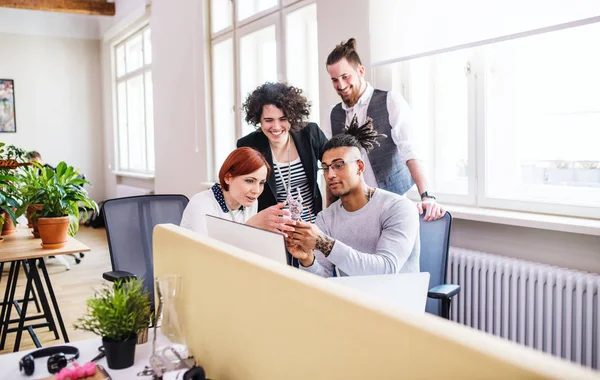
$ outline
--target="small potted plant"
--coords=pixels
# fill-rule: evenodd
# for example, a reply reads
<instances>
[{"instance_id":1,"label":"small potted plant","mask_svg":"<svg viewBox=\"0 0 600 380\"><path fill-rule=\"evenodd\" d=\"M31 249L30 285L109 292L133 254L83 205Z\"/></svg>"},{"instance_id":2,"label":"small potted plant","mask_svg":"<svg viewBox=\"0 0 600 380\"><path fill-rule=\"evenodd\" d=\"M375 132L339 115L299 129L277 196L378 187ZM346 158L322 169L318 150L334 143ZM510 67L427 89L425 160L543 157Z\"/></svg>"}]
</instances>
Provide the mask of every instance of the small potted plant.
<instances>
[{"instance_id":1,"label":"small potted plant","mask_svg":"<svg viewBox=\"0 0 600 380\"><path fill-rule=\"evenodd\" d=\"M42 247L50 249L59 248L65 245L67 241L67 235L74 236L78 230L79 224L79 204L83 205L85 210L90 209L97 211L98 206L95 201L91 199L83 186L90 183L82 177L79 172L64 162L60 162L55 169L43 167L37 163L35 164L40 173L40 188L35 201L44 205L37 218L38 228L42 242Z\"/></svg>"},{"instance_id":2,"label":"small potted plant","mask_svg":"<svg viewBox=\"0 0 600 380\"><path fill-rule=\"evenodd\" d=\"M101 290L96 292L94 298L88 299L86 314L75 323L74 328L89 331L101 336L107 360L108 367L112 369L123 369L132 366L134 362L137 337L137 332L147 327L151 317L150 304L147 291L143 288L143 280L132 278L124 281L118 280L114 283L107 283L102 286Z\"/></svg>"}]
</instances>

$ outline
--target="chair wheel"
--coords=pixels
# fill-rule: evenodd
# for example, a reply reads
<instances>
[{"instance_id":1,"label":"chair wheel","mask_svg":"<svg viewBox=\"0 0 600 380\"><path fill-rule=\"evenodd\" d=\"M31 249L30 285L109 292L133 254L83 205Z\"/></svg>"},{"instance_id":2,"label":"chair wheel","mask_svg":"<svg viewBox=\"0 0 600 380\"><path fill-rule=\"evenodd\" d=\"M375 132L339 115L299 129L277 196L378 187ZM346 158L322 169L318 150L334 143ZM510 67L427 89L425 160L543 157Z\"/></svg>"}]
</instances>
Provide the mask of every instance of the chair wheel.
<instances>
[{"instance_id":1,"label":"chair wheel","mask_svg":"<svg viewBox=\"0 0 600 380\"><path fill-rule=\"evenodd\" d=\"M81 260L77 258L75 258L75 260L76 264L80 264Z\"/></svg>"}]
</instances>

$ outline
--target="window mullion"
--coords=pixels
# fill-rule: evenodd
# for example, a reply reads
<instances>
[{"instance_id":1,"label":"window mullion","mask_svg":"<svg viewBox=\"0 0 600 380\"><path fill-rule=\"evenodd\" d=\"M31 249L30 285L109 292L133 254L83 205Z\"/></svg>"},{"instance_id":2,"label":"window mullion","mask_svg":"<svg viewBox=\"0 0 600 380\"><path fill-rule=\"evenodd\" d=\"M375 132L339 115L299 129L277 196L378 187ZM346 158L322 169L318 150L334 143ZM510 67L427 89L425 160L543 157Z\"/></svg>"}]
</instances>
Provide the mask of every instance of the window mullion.
<instances>
[{"instance_id":1,"label":"window mullion","mask_svg":"<svg viewBox=\"0 0 600 380\"><path fill-rule=\"evenodd\" d=\"M478 206L481 206L481 201L485 198L486 190L486 133L485 128L486 124L485 113L485 85L486 81L485 68L485 61L480 53L481 49L476 49L471 64L471 68L470 79L471 77L470 94L473 101L469 103L472 108L469 129L469 157L473 157L473 168L469 170L469 176L473 178L472 195L474 203Z\"/></svg>"}]
</instances>

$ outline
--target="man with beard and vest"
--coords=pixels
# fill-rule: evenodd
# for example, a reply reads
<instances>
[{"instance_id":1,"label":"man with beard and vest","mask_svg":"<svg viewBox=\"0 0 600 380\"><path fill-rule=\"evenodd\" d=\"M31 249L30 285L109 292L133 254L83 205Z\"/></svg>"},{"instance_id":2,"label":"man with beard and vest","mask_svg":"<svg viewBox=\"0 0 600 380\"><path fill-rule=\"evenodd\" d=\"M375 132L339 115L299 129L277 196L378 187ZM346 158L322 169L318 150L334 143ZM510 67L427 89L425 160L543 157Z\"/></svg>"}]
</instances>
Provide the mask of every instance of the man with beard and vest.
<instances>
[{"instance_id":1,"label":"man with beard and vest","mask_svg":"<svg viewBox=\"0 0 600 380\"><path fill-rule=\"evenodd\" d=\"M381 144L370 152L362 151L362 157L366 167L364 175L365 182L370 186L380 188L403 196L416 183L422 201L417 206L420 214L425 213L424 220L429 221L441 218L445 213L443 207L437 203L427 181L422 164L418 161L412 141L412 124L410 107L401 94L375 89L364 79L365 69L356 50L356 42L353 38L337 46L328 56L326 66L334 88L343 101L332 108L330 115L329 126L325 125L324 132L328 138L342 133L356 115L359 124L365 123L368 115L373 121L374 129L379 133L388 136L378 142Z\"/></svg>"}]
</instances>

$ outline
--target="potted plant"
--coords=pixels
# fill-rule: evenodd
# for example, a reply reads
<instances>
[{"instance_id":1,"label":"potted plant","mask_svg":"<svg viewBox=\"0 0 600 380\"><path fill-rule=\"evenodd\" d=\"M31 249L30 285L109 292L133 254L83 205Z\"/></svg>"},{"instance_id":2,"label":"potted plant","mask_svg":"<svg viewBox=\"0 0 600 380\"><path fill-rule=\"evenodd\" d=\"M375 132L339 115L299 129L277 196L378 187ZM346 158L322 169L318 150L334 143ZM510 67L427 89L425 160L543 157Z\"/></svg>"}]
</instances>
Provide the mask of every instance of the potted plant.
<instances>
[{"instance_id":1,"label":"potted plant","mask_svg":"<svg viewBox=\"0 0 600 380\"><path fill-rule=\"evenodd\" d=\"M24 167L20 174L20 193L22 200L22 205L18 212L20 214L25 214L28 222L28 227L33 228L32 232L35 237L40 238L37 226L37 220L39 213L43 208L43 204L40 199L42 194L42 178L38 172L37 167Z\"/></svg>"},{"instance_id":2,"label":"potted plant","mask_svg":"<svg viewBox=\"0 0 600 380\"><path fill-rule=\"evenodd\" d=\"M97 335L101 336L107 360L108 367L112 369L121 369L131 367L134 362L137 332L147 327L151 316L150 302L147 291L144 289L142 280L131 278L123 281L118 279L115 283L105 283L100 291L96 292L93 298L87 300L87 313L75 323L74 328L89 331Z\"/></svg>"},{"instance_id":3,"label":"potted plant","mask_svg":"<svg viewBox=\"0 0 600 380\"><path fill-rule=\"evenodd\" d=\"M17 217L14 210L20 205L18 197L16 195L16 187L14 184L17 179L13 176L0 173L0 230L3 231L1 235L6 235L14 232L16 224ZM0 238L1 242L4 238ZM10 228L6 226L12 226Z\"/></svg>"},{"instance_id":4,"label":"potted plant","mask_svg":"<svg viewBox=\"0 0 600 380\"><path fill-rule=\"evenodd\" d=\"M0 219L2 235L9 235L16 232L16 220L19 215L17 210L22 204L19 188L19 177L14 168L2 167L0 170ZM25 151L14 146L5 146L5 144L0 142L0 159L5 160L14 160L18 162L22 161Z\"/></svg>"},{"instance_id":5,"label":"potted plant","mask_svg":"<svg viewBox=\"0 0 600 380\"><path fill-rule=\"evenodd\" d=\"M40 187L35 200L44 205L37 219L38 227L43 247L48 249L59 248L65 245L67 240L67 235L74 236L79 228L79 204L83 205L85 210L90 209L97 211L97 203L91 199L83 186L90 183L83 178L78 171L64 162L60 162L55 169L44 167L36 163L34 163L40 174Z\"/></svg>"}]
</instances>

